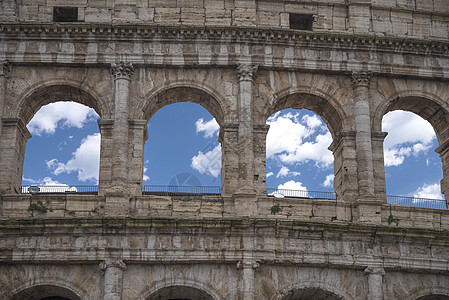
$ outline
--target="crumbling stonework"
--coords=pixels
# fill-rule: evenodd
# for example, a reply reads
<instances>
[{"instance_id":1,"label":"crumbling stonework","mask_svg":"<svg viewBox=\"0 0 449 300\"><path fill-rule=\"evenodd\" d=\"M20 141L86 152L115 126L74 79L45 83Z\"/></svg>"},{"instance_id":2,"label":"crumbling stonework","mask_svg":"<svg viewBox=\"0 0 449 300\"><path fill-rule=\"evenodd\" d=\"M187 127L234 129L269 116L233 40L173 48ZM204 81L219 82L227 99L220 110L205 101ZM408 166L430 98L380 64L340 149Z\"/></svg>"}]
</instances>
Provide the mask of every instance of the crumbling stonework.
<instances>
[{"instance_id":1,"label":"crumbling stonework","mask_svg":"<svg viewBox=\"0 0 449 300\"><path fill-rule=\"evenodd\" d=\"M189 0L73 0L3 0L0 5L0 178L0 299L40 299L57 296L69 299L249 299L385 299L449 299L449 211L390 205L386 203L383 145L382 116L395 109L412 111L430 122L436 133L443 167L442 192L449 196L449 10L445 0L349 1ZM222 149L222 196L177 197L142 195L143 153L149 119L162 107L180 101L196 102L210 112L220 125L219 139ZM25 126L42 106L57 101L74 101L91 107L100 115L101 151L98 195L65 194L49 195L19 193L26 142L31 136ZM275 199L266 195L266 119L283 108L306 108L321 116L332 133L336 199ZM53 22L54 7L77 7L78 22ZM294 13L311 16L312 27L302 31L289 27ZM48 211L29 211L30 205L41 202ZM274 204L283 208L276 214L270 214Z\"/></svg>"}]
</instances>

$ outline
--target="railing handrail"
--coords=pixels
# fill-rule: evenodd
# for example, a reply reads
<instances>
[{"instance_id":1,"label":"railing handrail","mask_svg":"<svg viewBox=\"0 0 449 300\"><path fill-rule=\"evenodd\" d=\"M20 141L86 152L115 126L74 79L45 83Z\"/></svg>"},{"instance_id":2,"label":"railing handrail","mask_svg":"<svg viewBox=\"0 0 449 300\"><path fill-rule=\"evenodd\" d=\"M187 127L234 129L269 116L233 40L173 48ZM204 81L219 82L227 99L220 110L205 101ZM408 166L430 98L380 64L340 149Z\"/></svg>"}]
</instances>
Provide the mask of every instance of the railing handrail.
<instances>
[{"instance_id":1,"label":"railing handrail","mask_svg":"<svg viewBox=\"0 0 449 300\"><path fill-rule=\"evenodd\" d=\"M274 196L274 194L280 194L285 197L297 198L316 199L326 199L335 200L336 198L336 192L320 191L298 190L283 189L273 188L267 188L267 195L270 196Z\"/></svg>"},{"instance_id":2,"label":"railing handrail","mask_svg":"<svg viewBox=\"0 0 449 300\"><path fill-rule=\"evenodd\" d=\"M142 190L143 194L168 195L166 196L175 195L184 195L188 194L199 195L221 195L221 186L181 186L159 185L144 185Z\"/></svg>"},{"instance_id":3,"label":"railing handrail","mask_svg":"<svg viewBox=\"0 0 449 300\"><path fill-rule=\"evenodd\" d=\"M62 184L60 185L27 185L21 186L21 193L24 194L65 194L69 193L82 194L98 194L98 185L70 185Z\"/></svg>"},{"instance_id":4,"label":"railing handrail","mask_svg":"<svg viewBox=\"0 0 449 300\"><path fill-rule=\"evenodd\" d=\"M445 199L439 199L425 198L406 196L387 195L387 203L389 204L393 204L406 206L419 207L427 208L442 209L446 209L448 208Z\"/></svg>"}]
</instances>

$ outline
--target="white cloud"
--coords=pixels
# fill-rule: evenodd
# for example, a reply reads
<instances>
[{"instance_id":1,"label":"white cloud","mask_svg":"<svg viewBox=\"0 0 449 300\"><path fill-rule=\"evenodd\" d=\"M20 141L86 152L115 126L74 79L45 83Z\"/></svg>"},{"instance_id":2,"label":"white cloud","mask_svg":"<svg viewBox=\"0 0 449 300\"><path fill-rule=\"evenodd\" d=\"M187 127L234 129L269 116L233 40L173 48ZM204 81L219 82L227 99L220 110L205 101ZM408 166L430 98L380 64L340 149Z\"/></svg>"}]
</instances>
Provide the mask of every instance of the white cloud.
<instances>
[{"instance_id":1,"label":"white cloud","mask_svg":"<svg viewBox=\"0 0 449 300\"><path fill-rule=\"evenodd\" d=\"M143 181L149 181L150 179L150 177L149 176L145 174L147 172L148 168L146 167L144 167L143 170Z\"/></svg>"},{"instance_id":2,"label":"white cloud","mask_svg":"<svg viewBox=\"0 0 449 300\"><path fill-rule=\"evenodd\" d=\"M203 118L201 118L197 120L195 124L196 128L196 132L197 134L203 132L204 132L204 137L207 138L211 137L219 131L219 125L216 121L215 118L211 119L210 121L204 122Z\"/></svg>"},{"instance_id":3,"label":"white cloud","mask_svg":"<svg viewBox=\"0 0 449 300\"><path fill-rule=\"evenodd\" d=\"M434 184L424 184L422 187L418 188L414 194L414 197L417 198L436 199L443 199L443 194L442 196L441 191L440 184L436 183Z\"/></svg>"},{"instance_id":4,"label":"white cloud","mask_svg":"<svg viewBox=\"0 0 449 300\"><path fill-rule=\"evenodd\" d=\"M81 128L87 122L98 118L98 116L94 110L81 104L73 102L56 102L44 106L39 110L28 124L27 127L31 134L38 136L42 134L53 134L58 126L74 127Z\"/></svg>"},{"instance_id":5,"label":"white cloud","mask_svg":"<svg viewBox=\"0 0 449 300\"><path fill-rule=\"evenodd\" d=\"M266 178L267 178L274 175L274 173L272 172L270 172L266 174Z\"/></svg>"},{"instance_id":6,"label":"white cloud","mask_svg":"<svg viewBox=\"0 0 449 300\"><path fill-rule=\"evenodd\" d=\"M78 172L78 180L83 181L94 181L98 182L99 168L100 143L101 138L99 132L92 135L89 135L82 140L81 144L73 154L72 158L66 163L59 162L56 158L46 162L49 169L54 169L52 174L58 175L62 173L67 173Z\"/></svg>"},{"instance_id":7,"label":"white cloud","mask_svg":"<svg viewBox=\"0 0 449 300\"><path fill-rule=\"evenodd\" d=\"M291 170L283 165L280 170L276 176L276 178L291 176L299 176L300 174L300 172L289 171Z\"/></svg>"},{"instance_id":8,"label":"white cloud","mask_svg":"<svg viewBox=\"0 0 449 300\"><path fill-rule=\"evenodd\" d=\"M206 174L216 178L220 175L221 167L221 145L217 145L216 147L209 151L205 153L199 151L197 156L194 156L191 161L191 167L196 170L202 174Z\"/></svg>"},{"instance_id":9,"label":"white cloud","mask_svg":"<svg viewBox=\"0 0 449 300\"><path fill-rule=\"evenodd\" d=\"M295 190L303 190L307 191L307 189L301 182L297 182L293 180L291 180L279 185L278 188L278 189Z\"/></svg>"},{"instance_id":10,"label":"white cloud","mask_svg":"<svg viewBox=\"0 0 449 300\"><path fill-rule=\"evenodd\" d=\"M332 152L327 149L332 141L331 134L316 115L311 116L307 115L298 120L299 114L277 112L266 121L270 125L270 129L267 135L267 159L276 159L285 164L298 164L310 161L314 161L318 167L327 167L332 164L333 160Z\"/></svg>"},{"instance_id":11,"label":"white cloud","mask_svg":"<svg viewBox=\"0 0 449 300\"><path fill-rule=\"evenodd\" d=\"M327 187L332 187L334 180L335 176L334 174L330 174L326 176L325 180L322 185L322 186Z\"/></svg>"},{"instance_id":12,"label":"white cloud","mask_svg":"<svg viewBox=\"0 0 449 300\"><path fill-rule=\"evenodd\" d=\"M434 139L436 138L435 133L430 123L413 113L399 110L387 113L383 118L382 123L382 129L388 133L384 143L384 148L385 166L397 166L402 164L407 157L413 156L417 156L429 150Z\"/></svg>"}]
</instances>

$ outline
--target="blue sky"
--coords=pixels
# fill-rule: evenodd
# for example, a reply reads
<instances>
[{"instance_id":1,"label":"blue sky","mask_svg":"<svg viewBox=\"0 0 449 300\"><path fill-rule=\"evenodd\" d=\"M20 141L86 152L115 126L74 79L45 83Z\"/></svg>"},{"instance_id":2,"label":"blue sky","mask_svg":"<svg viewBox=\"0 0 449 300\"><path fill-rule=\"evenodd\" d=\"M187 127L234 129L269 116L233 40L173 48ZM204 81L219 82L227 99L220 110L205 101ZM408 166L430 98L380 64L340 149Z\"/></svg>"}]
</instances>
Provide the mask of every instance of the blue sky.
<instances>
[{"instance_id":1,"label":"blue sky","mask_svg":"<svg viewBox=\"0 0 449 300\"><path fill-rule=\"evenodd\" d=\"M92 109L76 103L66 102L58 102L41 108L27 126L33 137L27 142L23 178L23 185L96 185L98 178L99 145L100 139L97 122L98 116ZM148 123L149 137L145 145L144 174L144 185L171 185L186 174L190 174L203 186L220 186L221 150L217 140L219 126L208 112L198 104L188 103L177 103L165 107L158 111ZM305 189L309 191L333 191L333 155L327 148L332 141L330 133L321 118L310 111L287 109L272 115L266 122L271 125L267 138L267 187L293 189ZM393 111L383 117L383 130L389 132L384 144L387 190L387 194L432 198L440 198L439 181L442 177L441 159L434 151L438 144L433 130L429 123L418 116L408 112Z\"/></svg>"}]
</instances>

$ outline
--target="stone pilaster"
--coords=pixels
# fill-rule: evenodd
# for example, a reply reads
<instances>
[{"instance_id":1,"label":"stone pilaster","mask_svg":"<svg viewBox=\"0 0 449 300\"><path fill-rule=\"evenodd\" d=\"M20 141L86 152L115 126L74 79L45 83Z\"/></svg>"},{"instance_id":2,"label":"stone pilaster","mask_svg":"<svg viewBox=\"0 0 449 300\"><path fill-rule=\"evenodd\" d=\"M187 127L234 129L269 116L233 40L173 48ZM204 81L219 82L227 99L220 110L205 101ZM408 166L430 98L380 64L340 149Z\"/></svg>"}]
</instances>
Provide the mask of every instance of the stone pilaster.
<instances>
[{"instance_id":1,"label":"stone pilaster","mask_svg":"<svg viewBox=\"0 0 449 300\"><path fill-rule=\"evenodd\" d=\"M374 182L374 187L376 199L382 199L382 202L387 203L386 192L385 171L383 146L385 138L388 133L384 132L372 132L372 142L373 160Z\"/></svg>"},{"instance_id":2,"label":"stone pilaster","mask_svg":"<svg viewBox=\"0 0 449 300\"><path fill-rule=\"evenodd\" d=\"M364 272L367 277L368 283L368 300L382 300L384 299L383 294L384 296L383 287L383 277L385 274L384 268L380 267L367 267Z\"/></svg>"},{"instance_id":3,"label":"stone pilaster","mask_svg":"<svg viewBox=\"0 0 449 300\"><path fill-rule=\"evenodd\" d=\"M22 120L17 118L3 118L2 123L3 131L0 142L0 193L5 194L9 194L20 193L20 189L21 185L26 141L32 137Z\"/></svg>"},{"instance_id":4,"label":"stone pilaster","mask_svg":"<svg viewBox=\"0 0 449 300\"><path fill-rule=\"evenodd\" d=\"M447 140L442 142L441 141L439 146L435 149L435 152L439 154L442 162L443 173L443 177L440 182L441 192L445 196L446 202L446 207L449 208L449 139Z\"/></svg>"},{"instance_id":5,"label":"stone pilaster","mask_svg":"<svg viewBox=\"0 0 449 300\"><path fill-rule=\"evenodd\" d=\"M232 195L237 191L238 187L238 179L239 165L238 161L239 159L237 151L236 152L238 141L238 132L239 124L223 124L220 128L219 139L222 149L222 166L221 171L222 191L222 195Z\"/></svg>"},{"instance_id":6,"label":"stone pilaster","mask_svg":"<svg viewBox=\"0 0 449 300\"><path fill-rule=\"evenodd\" d=\"M112 185L112 180L113 142L113 135L114 119L98 119L98 124L101 135L100 152L99 180L99 195L104 195L111 189Z\"/></svg>"},{"instance_id":7,"label":"stone pilaster","mask_svg":"<svg viewBox=\"0 0 449 300\"><path fill-rule=\"evenodd\" d=\"M369 85L371 76L371 72L352 72L352 81L355 98L354 101L354 114L356 134L356 146L357 168L357 172L359 196L360 197L374 196L374 181L373 160L371 138L370 106L369 101Z\"/></svg>"},{"instance_id":8,"label":"stone pilaster","mask_svg":"<svg viewBox=\"0 0 449 300\"><path fill-rule=\"evenodd\" d=\"M257 193L262 195L266 194L266 141L267 134L270 126L266 124L256 125L253 128L254 140L253 144L254 150L254 181Z\"/></svg>"},{"instance_id":9,"label":"stone pilaster","mask_svg":"<svg viewBox=\"0 0 449 300\"><path fill-rule=\"evenodd\" d=\"M106 198L105 211L105 215L127 215L129 210L129 202L130 192L128 182L128 176L129 158L128 154L129 144L129 111L128 107L129 97L130 79L133 72L133 66L129 63L120 62L111 64L111 73L114 79L114 112L112 138L112 171L111 186L105 194Z\"/></svg>"},{"instance_id":10,"label":"stone pilaster","mask_svg":"<svg viewBox=\"0 0 449 300\"><path fill-rule=\"evenodd\" d=\"M0 117L3 117L3 110L6 100L6 98L7 78L10 72L10 65L8 61L4 61L0 67ZM0 138L2 134L2 125L0 122Z\"/></svg>"},{"instance_id":11,"label":"stone pilaster","mask_svg":"<svg viewBox=\"0 0 449 300\"><path fill-rule=\"evenodd\" d=\"M240 64L237 69L239 80L239 117L238 140L239 168L239 191L255 193L254 178L254 157L253 138L254 140L252 113L252 100L254 78L258 68L258 65Z\"/></svg>"},{"instance_id":12,"label":"stone pilaster","mask_svg":"<svg viewBox=\"0 0 449 300\"><path fill-rule=\"evenodd\" d=\"M128 109L130 77L133 73L133 67L131 63L121 62L117 64L111 64L111 72L114 79L114 93L115 91L114 103L115 107L114 112L114 125L113 134L114 150L112 170L112 179L115 185L126 185L128 165L128 140L129 130L128 119L129 113Z\"/></svg>"},{"instance_id":13,"label":"stone pilaster","mask_svg":"<svg viewBox=\"0 0 449 300\"><path fill-rule=\"evenodd\" d=\"M144 161L144 146L145 142L148 138L147 121L145 120L136 119L134 120L129 120L129 159L128 182L131 195L138 196L142 194L143 175Z\"/></svg>"},{"instance_id":14,"label":"stone pilaster","mask_svg":"<svg viewBox=\"0 0 449 300\"><path fill-rule=\"evenodd\" d=\"M107 260L100 263L100 267L104 272L104 290L103 295L104 293L103 300L122 300L123 280L123 273L127 266L121 261L111 261Z\"/></svg>"},{"instance_id":15,"label":"stone pilaster","mask_svg":"<svg viewBox=\"0 0 449 300\"><path fill-rule=\"evenodd\" d=\"M248 300L252 300L256 299L255 282L255 268L259 267L259 263L258 263L252 259L244 259L237 263L237 268L241 270L240 277L241 275L241 286L242 292L241 290L242 299Z\"/></svg>"}]
</instances>

